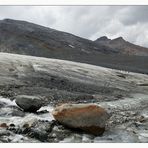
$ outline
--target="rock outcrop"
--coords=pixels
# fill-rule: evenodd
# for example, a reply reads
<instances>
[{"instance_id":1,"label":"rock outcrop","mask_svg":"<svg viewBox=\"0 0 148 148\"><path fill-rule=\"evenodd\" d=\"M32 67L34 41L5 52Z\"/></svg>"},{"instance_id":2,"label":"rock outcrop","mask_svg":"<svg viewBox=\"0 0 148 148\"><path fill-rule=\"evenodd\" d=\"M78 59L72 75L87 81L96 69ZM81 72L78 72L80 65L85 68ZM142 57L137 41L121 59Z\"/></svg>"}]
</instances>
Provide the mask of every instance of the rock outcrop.
<instances>
[{"instance_id":1,"label":"rock outcrop","mask_svg":"<svg viewBox=\"0 0 148 148\"><path fill-rule=\"evenodd\" d=\"M94 104L63 104L63 105L56 107L54 111L52 112L55 119L60 123L70 128L78 129L82 130L86 132L97 136L98 135L102 135L105 130L105 126L106 122L110 115L102 108Z\"/></svg>"},{"instance_id":2,"label":"rock outcrop","mask_svg":"<svg viewBox=\"0 0 148 148\"><path fill-rule=\"evenodd\" d=\"M17 96L15 101L17 105L25 111L28 112L35 112L41 108L43 104L41 99L35 96L20 95L18 96Z\"/></svg>"}]
</instances>

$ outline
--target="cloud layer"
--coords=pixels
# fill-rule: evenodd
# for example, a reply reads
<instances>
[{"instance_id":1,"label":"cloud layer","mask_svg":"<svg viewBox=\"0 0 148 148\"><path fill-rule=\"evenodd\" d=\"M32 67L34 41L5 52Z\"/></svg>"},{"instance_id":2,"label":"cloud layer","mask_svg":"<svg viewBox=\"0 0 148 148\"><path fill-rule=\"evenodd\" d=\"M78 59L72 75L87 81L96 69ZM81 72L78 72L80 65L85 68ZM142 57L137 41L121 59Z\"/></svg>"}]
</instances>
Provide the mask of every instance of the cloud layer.
<instances>
[{"instance_id":1,"label":"cloud layer","mask_svg":"<svg viewBox=\"0 0 148 148\"><path fill-rule=\"evenodd\" d=\"M45 26L59 30L71 33L86 38L94 40L102 36L107 36L110 38L115 38L121 36L127 40L133 43L144 46L148 47L148 6L0 6L0 19L9 18L13 19L24 20L39 24Z\"/></svg>"}]
</instances>

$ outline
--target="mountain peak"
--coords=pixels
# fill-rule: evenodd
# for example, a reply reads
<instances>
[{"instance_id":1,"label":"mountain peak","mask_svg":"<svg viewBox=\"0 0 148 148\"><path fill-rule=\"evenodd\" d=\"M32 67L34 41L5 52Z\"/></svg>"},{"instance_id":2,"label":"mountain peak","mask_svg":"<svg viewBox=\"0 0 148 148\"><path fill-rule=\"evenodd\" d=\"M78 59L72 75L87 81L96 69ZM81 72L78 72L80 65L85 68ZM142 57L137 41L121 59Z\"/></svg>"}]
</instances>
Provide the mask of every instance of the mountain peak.
<instances>
[{"instance_id":1,"label":"mountain peak","mask_svg":"<svg viewBox=\"0 0 148 148\"><path fill-rule=\"evenodd\" d=\"M9 22L8 23L16 22L18 20L8 19L10 18L6 18L1 21L3 22L7 22L5 23Z\"/></svg>"},{"instance_id":2,"label":"mountain peak","mask_svg":"<svg viewBox=\"0 0 148 148\"><path fill-rule=\"evenodd\" d=\"M2 20L4 21L13 21L13 19L6 18L4 19Z\"/></svg>"},{"instance_id":3,"label":"mountain peak","mask_svg":"<svg viewBox=\"0 0 148 148\"><path fill-rule=\"evenodd\" d=\"M98 41L109 41L110 40L107 36L103 36L101 37L95 40Z\"/></svg>"},{"instance_id":4,"label":"mountain peak","mask_svg":"<svg viewBox=\"0 0 148 148\"><path fill-rule=\"evenodd\" d=\"M72 59L70 54L75 54L74 58L78 59L77 58L76 55L81 55L81 53L88 54L92 53L96 54L96 53L100 54L101 53L114 54L114 53L118 54L135 55L148 55L148 49L146 48L140 47L133 44L123 39L123 37L119 37L114 39L110 39L106 36L103 36L94 41L93 41L76 36L72 34L60 31L47 27L46 27L29 22L28 22L21 20L15 20L7 18L6 19L0 20L0 32L1 36L0 41L0 51L3 51L15 53L21 53L29 55L38 56L49 57L60 58L58 57L66 58L70 55L70 59ZM68 56L67 51L67 49L69 51L70 51Z\"/></svg>"},{"instance_id":5,"label":"mountain peak","mask_svg":"<svg viewBox=\"0 0 148 148\"><path fill-rule=\"evenodd\" d=\"M126 42L125 41L123 37L119 37L112 40L114 43L114 41L119 42L124 42L122 41Z\"/></svg>"}]
</instances>

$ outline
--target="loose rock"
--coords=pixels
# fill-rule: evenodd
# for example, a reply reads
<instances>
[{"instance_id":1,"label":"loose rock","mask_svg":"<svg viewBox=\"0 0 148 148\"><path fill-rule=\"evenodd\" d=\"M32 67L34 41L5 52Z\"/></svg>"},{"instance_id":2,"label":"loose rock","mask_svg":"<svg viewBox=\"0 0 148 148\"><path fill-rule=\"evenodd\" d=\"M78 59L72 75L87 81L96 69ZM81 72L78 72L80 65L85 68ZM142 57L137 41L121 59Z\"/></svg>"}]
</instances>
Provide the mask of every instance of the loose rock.
<instances>
[{"instance_id":1,"label":"loose rock","mask_svg":"<svg viewBox=\"0 0 148 148\"><path fill-rule=\"evenodd\" d=\"M102 108L94 104L63 104L63 105L56 107L54 111L52 113L55 119L62 124L66 126L71 128L78 129L82 130L94 135L102 135L105 130L105 126L106 122L110 115Z\"/></svg>"},{"instance_id":2,"label":"loose rock","mask_svg":"<svg viewBox=\"0 0 148 148\"><path fill-rule=\"evenodd\" d=\"M25 111L28 112L35 112L41 108L43 104L41 99L38 97L34 96L20 95L18 96L17 96L15 101L17 105Z\"/></svg>"},{"instance_id":3,"label":"loose rock","mask_svg":"<svg viewBox=\"0 0 148 148\"><path fill-rule=\"evenodd\" d=\"M0 123L0 128L8 128L8 125L6 123L2 123L1 125Z\"/></svg>"}]
</instances>

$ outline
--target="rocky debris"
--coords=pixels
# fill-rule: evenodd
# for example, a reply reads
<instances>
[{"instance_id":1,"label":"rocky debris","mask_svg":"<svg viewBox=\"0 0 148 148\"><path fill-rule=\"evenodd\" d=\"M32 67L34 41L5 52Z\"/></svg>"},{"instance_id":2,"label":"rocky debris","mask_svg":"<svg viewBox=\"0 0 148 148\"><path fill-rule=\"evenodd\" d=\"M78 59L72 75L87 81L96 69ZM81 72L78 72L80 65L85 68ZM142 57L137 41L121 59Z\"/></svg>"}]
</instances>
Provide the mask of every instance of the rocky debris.
<instances>
[{"instance_id":1,"label":"rocky debris","mask_svg":"<svg viewBox=\"0 0 148 148\"><path fill-rule=\"evenodd\" d=\"M51 131L48 136L48 142L59 142L65 139L66 138L70 137L71 136L77 132L75 131L74 131L66 127L65 127L58 122L56 121L54 121L54 125ZM78 134L81 135L81 133Z\"/></svg>"},{"instance_id":2,"label":"rocky debris","mask_svg":"<svg viewBox=\"0 0 148 148\"><path fill-rule=\"evenodd\" d=\"M28 137L30 137L38 140L42 142L49 142L53 143L62 141L63 140L68 137L73 135L76 134L75 132L63 126L56 121L55 120L49 121L39 120L35 122L30 126L29 126L25 124L22 129L20 129L22 130L22 134ZM82 136L79 132L79 137L83 137ZM17 131L21 131L19 130L17 130Z\"/></svg>"},{"instance_id":3,"label":"rocky debris","mask_svg":"<svg viewBox=\"0 0 148 148\"><path fill-rule=\"evenodd\" d=\"M30 123L26 123L22 126L12 124L8 125L6 123L0 124L4 127L0 127L0 142L16 142L15 140L17 140L17 142L23 142L27 141L29 139L31 140L28 142L59 142L70 136L71 136L75 133L68 129L67 129L55 121L56 120L51 121L37 120L30 125ZM78 136L81 137L81 135ZM14 138L16 137L17 139ZM19 138L18 136L19 134Z\"/></svg>"},{"instance_id":4,"label":"rocky debris","mask_svg":"<svg viewBox=\"0 0 148 148\"><path fill-rule=\"evenodd\" d=\"M39 120L35 122L29 127L25 126L27 127L24 126L24 128L28 129L27 133L26 131L26 135L30 136L29 137L37 139L41 141L41 142L45 142L48 141L48 136L52 129L54 125L54 122L44 121ZM25 130L24 131L25 133Z\"/></svg>"},{"instance_id":5,"label":"rocky debris","mask_svg":"<svg viewBox=\"0 0 148 148\"><path fill-rule=\"evenodd\" d=\"M74 134L75 133L61 125L56 121L55 120L51 121L41 120L37 120L32 123L33 124L27 123L26 123L22 126L15 126L9 125L7 129L7 130L12 132L16 134L20 134L26 137L32 138L40 141L41 142L59 142L65 138L67 138L69 136Z\"/></svg>"},{"instance_id":6,"label":"rocky debris","mask_svg":"<svg viewBox=\"0 0 148 148\"><path fill-rule=\"evenodd\" d=\"M28 143L33 142L34 143L41 142L36 139L33 139L29 137L29 138L25 136L19 134L15 134L14 132L7 129L3 129L5 128L1 129L0 130L0 143Z\"/></svg>"},{"instance_id":7,"label":"rocky debris","mask_svg":"<svg viewBox=\"0 0 148 148\"><path fill-rule=\"evenodd\" d=\"M105 130L105 125L107 120L109 119L110 115L102 108L94 104L63 104L63 105L56 107L54 111L52 113L55 119L62 124L70 128L79 129L87 132L94 135L102 135Z\"/></svg>"},{"instance_id":8,"label":"rocky debris","mask_svg":"<svg viewBox=\"0 0 148 148\"><path fill-rule=\"evenodd\" d=\"M41 108L43 104L41 99L38 97L34 96L20 95L18 96L16 96L16 100L15 101L17 105L25 111L28 112L35 112Z\"/></svg>"}]
</instances>

